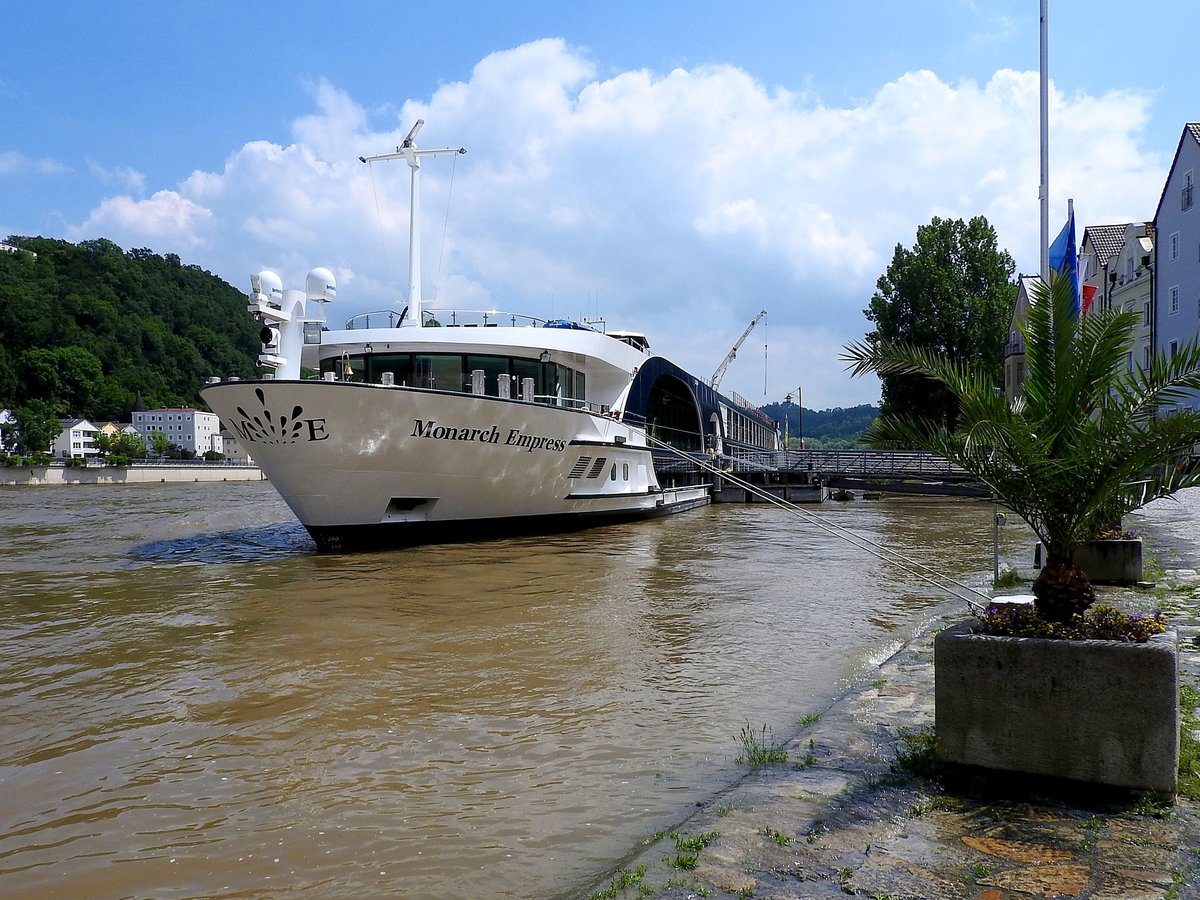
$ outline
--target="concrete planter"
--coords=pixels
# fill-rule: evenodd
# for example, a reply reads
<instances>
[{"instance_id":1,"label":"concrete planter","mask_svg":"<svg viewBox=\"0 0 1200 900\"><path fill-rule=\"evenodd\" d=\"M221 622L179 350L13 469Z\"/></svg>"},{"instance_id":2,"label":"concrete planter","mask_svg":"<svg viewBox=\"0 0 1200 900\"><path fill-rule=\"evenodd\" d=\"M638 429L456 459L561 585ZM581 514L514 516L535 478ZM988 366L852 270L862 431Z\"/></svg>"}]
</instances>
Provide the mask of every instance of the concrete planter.
<instances>
[{"instance_id":1,"label":"concrete planter","mask_svg":"<svg viewBox=\"0 0 1200 900\"><path fill-rule=\"evenodd\" d=\"M1078 548L1073 557L1074 561L1083 568L1092 582L1098 584L1129 585L1143 580L1143 543L1141 537L1117 540L1092 540ZM1035 566L1040 568L1044 560L1044 549L1039 541L1035 549Z\"/></svg>"},{"instance_id":2,"label":"concrete planter","mask_svg":"<svg viewBox=\"0 0 1200 900\"><path fill-rule=\"evenodd\" d=\"M939 633L935 639L935 716L939 758L946 762L1170 794L1176 792L1179 730L1176 633L1171 631L1140 644L1111 641L1075 641L991 636L979 633L980 623L973 619Z\"/></svg>"}]
</instances>

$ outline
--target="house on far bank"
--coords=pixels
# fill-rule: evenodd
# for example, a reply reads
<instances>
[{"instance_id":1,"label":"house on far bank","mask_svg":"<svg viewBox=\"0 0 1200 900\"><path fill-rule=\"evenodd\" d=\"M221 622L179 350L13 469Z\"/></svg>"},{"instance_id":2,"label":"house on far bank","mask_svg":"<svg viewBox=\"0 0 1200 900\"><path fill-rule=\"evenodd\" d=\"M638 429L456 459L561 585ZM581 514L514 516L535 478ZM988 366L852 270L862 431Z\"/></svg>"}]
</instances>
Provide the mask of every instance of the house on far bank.
<instances>
[{"instance_id":1,"label":"house on far bank","mask_svg":"<svg viewBox=\"0 0 1200 900\"><path fill-rule=\"evenodd\" d=\"M60 419L62 430L50 448L50 452L54 457L63 459L80 458L88 459L97 456L98 450L95 444L95 438L99 431L91 422L85 419Z\"/></svg>"},{"instance_id":2,"label":"house on far bank","mask_svg":"<svg viewBox=\"0 0 1200 900\"><path fill-rule=\"evenodd\" d=\"M111 436L115 436L122 433L129 434L140 434L134 426L130 423L123 423L111 421L98 421L94 423L99 432Z\"/></svg>"},{"instance_id":3,"label":"house on far bank","mask_svg":"<svg viewBox=\"0 0 1200 900\"><path fill-rule=\"evenodd\" d=\"M11 409L2 409L0 412L0 453L7 453L10 448L6 443L5 439L4 428L7 426L15 425L16 420Z\"/></svg>"},{"instance_id":4,"label":"house on far bank","mask_svg":"<svg viewBox=\"0 0 1200 900\"><path fill-rule=\"evenodd\" d=\"M1200 122L1185 125L1155 212L1154 223L1157 246L1154 263L1154 287L1153 328L1155 353L1171 358L1190 340L1200 339L1200 206L1197 202L1196 181L1200 171ZM1193 393L1186 406L1200 409L1200 393Z\"/></svg>"},{"instance_id":5,"label":"house on far bank","mask_svg":"<svg viewBox=\"0 0 1200 900\"><path fill-rule=\"evenodd\" d=\"M172 445L200 456L209 451L223 452L219 419L214 413L200 411L190 408L159 408L145 411L134 410L131 414L132 425L144 438L148 446L153 446L153 434L160 431Z\"/></svg>"},{"instance_id":6,"label":"house on far bank","mask_svg":"<svg viewBox=\"0 0 1200 900\"><path fill-rule=\"evenodd\" d=\"M247 464L253 464L253 460L239 441L235 434L227 430L223 430L220 434L223 449L221 451L227 460Z\"/></svg>"}]
</instances>

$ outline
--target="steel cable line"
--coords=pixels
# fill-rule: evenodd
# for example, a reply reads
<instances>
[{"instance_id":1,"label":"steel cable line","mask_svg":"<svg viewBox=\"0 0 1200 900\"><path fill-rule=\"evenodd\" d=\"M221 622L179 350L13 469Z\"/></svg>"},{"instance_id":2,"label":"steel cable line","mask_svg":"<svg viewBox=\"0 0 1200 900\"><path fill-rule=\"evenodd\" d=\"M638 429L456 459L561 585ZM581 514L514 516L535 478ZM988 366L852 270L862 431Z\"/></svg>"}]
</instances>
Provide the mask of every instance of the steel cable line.
<instances>
[{"instance_id":1,"label":"steel cable line","mask_svg":"<svg viewBox=\"0 0 1200 900\"><path fill-rule=\"evenodd\" d=\"M692 463L702 470L720 477L753 495L798 516L805 521L887 562L894 564L909 574L962 601L975 611L985 610L985 605L954 591L948 584L962 589L983 598L990 604L992 598L978 589L950 577L903 555L889 547L864 537L841 525L836 524L790 501L784 500L707 462L685 453L647 434L646 439L652 445L669 452Z\"/></svg>"}]
</instances>

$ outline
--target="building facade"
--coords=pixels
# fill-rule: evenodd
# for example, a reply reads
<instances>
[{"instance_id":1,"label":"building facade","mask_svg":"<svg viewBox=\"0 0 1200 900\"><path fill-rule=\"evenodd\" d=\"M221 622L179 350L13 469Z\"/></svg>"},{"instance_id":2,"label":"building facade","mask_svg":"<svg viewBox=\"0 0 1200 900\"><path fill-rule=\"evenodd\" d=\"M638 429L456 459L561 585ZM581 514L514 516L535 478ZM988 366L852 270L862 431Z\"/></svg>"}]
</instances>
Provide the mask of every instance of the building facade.
<instances>
[{"instance_id":1,"label":"building facade","mask_svg":"<svg viewBox=\"0 0 1200 900\"><path fill-rule=\"evenodd\" d=\"M1157 251L1155 255L1153 321L1154 345L1158 353L1170 358L1189 341L1200 340L1200 205L1195 183L1200 174L1200 123L1189 123L1184 128L1155 213L1154 222ZM1184 404L1200 409L1200 392Z\"/></svg>"},{"instance_id":2,"label":"building facade","mask_svg":"<svg viewBox=\"0 0 1200 900\"><path fill-rule=\"evenodd\" d=\"M215 414L188 408L160 408L146 411L135 411L131 413L132 424L145 439L148 447L153 447L155 432L163 433L169 443L198 456L210 451L222 452L219 420Z\"/></svg>"},{"instance_id":3,"label":"building facade","mask_svg":"<svg viewBox=\"0 0 1200 900\"><path fill-rule=\"evenodd\" d=\"M6 429L16 425L16 419L11 409L0 409L0 453L6 453L15 448L13 448L11 439L6 442Z\"/></svg>"},{"instance_id":4,"label":"building facade","mask_svg":"<svg viewBox=\"0 0 1200 900\"><path fill-rule=\"evenodd\" d=\"M54 457L63 459L78 458L88 459L96 456L99 452L94 441L99 429L86 419L69 419L60 421L62 430L51 447L51 453Z\"/></svg>"},{"instance_id":5,"label":"building facade","mask_svg":"<svg viewBox=\"0 0 1200 900\"><path fill-rule=\"evenodd\" d=\"M1119 254L1124 243L1127 224L1097 225L1086 227L1080 244L1078 269L1082 292L1088 311L1108 310L1112 307L1110 292L1116 280L1113 258Z\"/></svg>"},{"instance_id":6,"label":"building facade","mask_svg":"<svg viewBox=\"0 0 1200 900\"><path fill-rule=\"evenodd\" d=\"M1006 400L1010 405L1022 396L1026 370L1025 359L1025 345L1020 326L1027 320L1032 285L1040 281L1040 277L1020 275L1018 279L1017 292L1004 353L1004 391Z\"/></svg>"},{"instance_id":7,"label":"building facade","mask_svg":"<svg viewBox=\"0 0 1200 900\"><path fill-rule=\"evenodd\" d=\"M1152 223L1134 223L1126 226L1118 254L1111 261L1111 270L1108 274L1109 287L1107 297L1109 308L1136 313L1139 324L1133 336L1133 346L1127 356L1127 370L1147 369L1154 351L1154 314L1153 299L1154 247Z\"/></svg>"}]
</instances>

